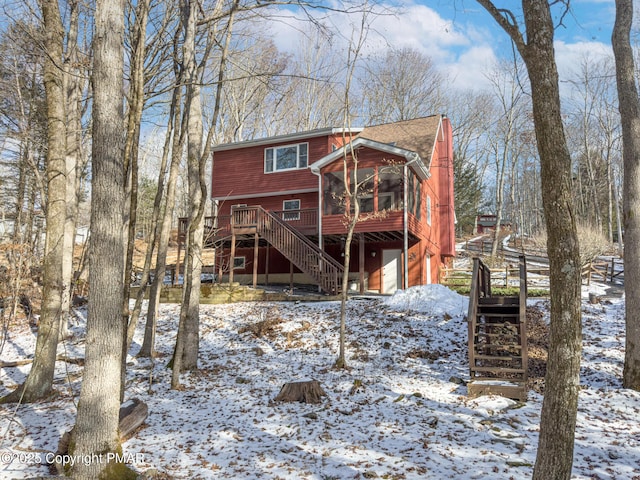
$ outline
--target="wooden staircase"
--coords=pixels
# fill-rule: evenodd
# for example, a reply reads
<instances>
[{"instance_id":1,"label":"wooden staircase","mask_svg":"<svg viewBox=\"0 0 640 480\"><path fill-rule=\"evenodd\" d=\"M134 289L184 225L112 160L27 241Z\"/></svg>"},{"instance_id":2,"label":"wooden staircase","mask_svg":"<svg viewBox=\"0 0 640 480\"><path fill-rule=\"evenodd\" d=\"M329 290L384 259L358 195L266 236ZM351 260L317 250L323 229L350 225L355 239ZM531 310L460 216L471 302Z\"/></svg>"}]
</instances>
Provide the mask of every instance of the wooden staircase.
<instances>
[{"instance_id":1,"label":"wooden staircase","mask_svg":"<svg viewBox=\"0 0 640 480\"><path fill-rule=\"evenodd\" d=\"M339 294L344 269L342 265L327 254L305 236L292 227L284 220L259 206L250 206L246 207L232 207L231 230L234 235L256 233L270 244L302 271L307 274L326 292L330 294Z\"/></svg>"},{"instance_id":2,"label":"wooden staircase","mask_svg":"<svg viewBox=\"0 0 640 480\"><path fill-rule=\"evenodd\" d=\"M491 296L491 271L479 258L474 258L468 317L468 333L470 380L468 384L468 395L472 397L488 394L496 394L523 401L527 399L527 383L528 377L526 311L527 288L525 259L522 255L519 262L520 272L520 291L518 296Z\"/></svg>"}]
</instances>

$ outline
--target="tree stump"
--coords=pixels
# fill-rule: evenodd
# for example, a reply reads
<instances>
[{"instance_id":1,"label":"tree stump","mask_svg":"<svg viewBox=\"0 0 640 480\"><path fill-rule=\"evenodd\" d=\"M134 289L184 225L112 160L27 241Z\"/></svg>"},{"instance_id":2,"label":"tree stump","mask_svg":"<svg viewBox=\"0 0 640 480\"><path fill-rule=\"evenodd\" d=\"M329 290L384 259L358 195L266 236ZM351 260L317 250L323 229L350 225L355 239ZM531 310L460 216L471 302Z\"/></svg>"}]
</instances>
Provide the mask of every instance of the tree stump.
<instances>
[{"instance_id":1,"label":"tree stump","mask_svg":"<svg viewBox=\"0 0 640 480\"><path fill-rule=\"evenodd\" d=\"M306 381L292 382L284 384L279 393L274 400L276 402L298 402L312 404L322 403L320 398L327 395L318 381L314 380Z\"/></svg>"}]
</instances>

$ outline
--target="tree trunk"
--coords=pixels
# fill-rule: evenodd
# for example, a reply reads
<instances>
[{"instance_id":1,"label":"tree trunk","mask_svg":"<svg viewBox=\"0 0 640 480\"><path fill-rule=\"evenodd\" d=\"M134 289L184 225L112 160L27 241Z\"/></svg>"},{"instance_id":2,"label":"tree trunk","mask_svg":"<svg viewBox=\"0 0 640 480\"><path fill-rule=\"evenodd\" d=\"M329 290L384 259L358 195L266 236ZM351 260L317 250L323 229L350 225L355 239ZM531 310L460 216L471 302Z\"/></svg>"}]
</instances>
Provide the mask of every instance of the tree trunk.
<instances>
[{"instance_id":1,"label":"tree trunk","mask_svg":"<svg viewBox=\"0 0 640 480\"><path fill-rule=\"evenodd\" d=\"M197 75L196 50L196 19L198 10L196 1L183 0L182 8L185 31L185 39L183 47L183 59L186 87L186 104L185 111L187 126L187 168L190 213L187 231L187 238L185 252L185 269L180 319L173 362L172 388L178 388L180 371L196 369L199 346L199 306L202 263L201 256L203 242L204 216L199 214L204 197L200 188L200 164L203 132L202 121L202 109Z\"/></svg>"},{"instance_id":2,"label":"tree trunk","mask_svg":"<svg viewBox=\"0 0 640 480\"><path fill-rule=\"evenodd\" d=\"M581 351L581 317L580 313L581 291L580 260L573 201L571 159L568 149L561 115L558 76L553 44L554 26L548 0L522 0L526 40L516 22L517 16L498 9L491 0L478 0L510 36L524 60L528 70L531 88L536 141L540 158L543 207L548 235L548 251L550 266L551 321L549 355L545 380L545 395L542 408L539 443L533 476L534 480L569 479L571 475L579 386L579 375Z\"/></svg>"},{"instance_id":3,"label":"tree trunk","mask_svg":"<svg viewBox=\"0 0 640 480\"><path fill-rule=\"evenodd\" d=\"M624 245L626 338L625 345L625 360L623 372L623 384L625 388L640 390L640 320L637 315L640 310L640 292L637 287L640 281L640 218L638 214L640 210L640 104L635 77L634 55L630 40L630 34L633 16L633 2L629 0L616 0L616 18L612 38L616 67L617 86L622 127L624 175L623 195Z\"/></svg>"},{"instance_id":4,"label":"tree trunk","mask_svg":"<svg viewBox=\"0 0 640 480\"><path fill-rule=\"evenodd\" d=\"M199 347L199 308L201 273L202 267L201 254L204 238L204 213L206 202L207 187L205 177L207 160L210 156L213 136L215 131L220 108L222 87L224 80L225 65L233 28L234 14L239 4L239 0L235 0L231 6L226 27L225 41L221 52L214 107L208 135L203 147L203 130L200 91L204 67L211 49L207 48L199 65L196 64L195 51L196 18L198 9L194 2L184 0L185 4L183 11L186 16L185 21L184 63L185 81L187 85L186 112L187 122L188 174L191 209L188 227L187 245L185 251L185 278L179 328L173 360L172 388L179 388L179 375L182 369L196 369ZM212 34L217 30L209 25L208 47L213 46L214 40ZM214 9L218 14L222 6L222 2L217 2Z\"/></svg>"},{"instance_id":5,"label":"tree trunk","mask_svg":"<svg viewBox=\"0 0 640 480\"><path fill-rule=\"evenodd\" d=\"M77 65L79 64L77 38L79 13L77 0L70 3L70 25L67 40L67 52L65 60L64 75L67 107L66 162L67 181L66 186L66 216L65 220L63 258L62 266L63 272L63 287L62 298L60 338L66 338L70 336L68 325L71 306L71 288L74 270L73 266L76 226L78 210L78 196L80 168L82 156L82 126L81 119L82 113L81 104L82 100L81 73Z\"/></svg>"},{"instance_id":6,"label":"tree trunk","mask_svg":"<svg viewBox=\"0 0 640 480\"><path fill-rule=\"evenodd\" d=\"M129 311L130 295L130 280L132 276L136 233L138 197L138 163L140 135L140 127L144 106L144 70L146 31L149 9L149 0L142 0L135 7L135 21L133 25L130 75L129 108L127 116L127 127L124 153L125 161L125 169L128 173L130 182L128 228L125 234L127 240L122 307L122 317L124 333L123 342L123 351L121 371L121 402L124 398L127 353L133 337L148 279L149 267L153 246L149 244L145 262L146 279L144 272L138 296L132 313Z\"/></svg>"},{"instance_id":7,"label":"tree trunk","mask_svg":"<svg viewBox=\"0 0 640 480\"><path fill-rule=\"evenodd\" d=\"M59 331L63 288L62 266L63 258L63 242L66 211L65 120L65 108L62 73L58 65L63 55L63 38L64 34L59 12L57 0L42 1L42 8L45 25L47 54L45 64L44 77L47 105L47 177L48 191L46 215L47 222L43 276L43 297L34 362L25 383L13 392L1 400L5 402L31 402L46 396L51 392L52 388Z\"/></svg>"},{"instance_id":8,"label":"tree trunk","mask_svg":"<svg viewBox=\"0 0 640 480\"><path fill-rule=\"evenodd\" d=\"M176 187L183 147L182 139L183 137L180 126L180 80L177 76L173 97L169 121L170 123L167 135L163 156L168 155L171 138L173 138L172 156L167 183L167 191L158 239L155 274L149 296L147 319L143 343L139 355L145 357L154 357L154 351L156 320L166 267L166 261L176 195Z\"/></svg>"},{"instance_id":9,"label":"tree trunk","mask_svg":"<svg viewBox=\"0 0 640 480\"><path fill-rule=\"evenodd\" d=\"M541 164L542 195L548 239L550 271L551 320L549 354L545 379L545 393L542 410L539 442L533 479L569 479L571 475L579 388L579 376L582 340L581 327L581 270L573 201L571 159L567 146L560 110L558 79L553 47L553 22L547 1L524 1L528 45L525 51L525 59L530 77L536 137Z\"/></svg>"},{"instance_id":10,"label":"tree trunk","mask_svg":"<svg viewBox=\"0 0 640 480\"><path fill-rule=\"evenodd\" d=\"M123 221L124 217L124 175L122 167L124 131L124 117L122 109L123 76L124 0L97 0L95 19L93 78L93 99L92 190L89 282L91 287L88 309L84 373L75 428L75 440L69 454L97 460L88 462L79 462L72 469L72 477L78 479L94 479L109 475L113 478L130 478L125 464L99 462L100 455L121 451L118 427L119 423L122 346L123 337L122 308L124 261Z\"/></svg>"}]
</instances>

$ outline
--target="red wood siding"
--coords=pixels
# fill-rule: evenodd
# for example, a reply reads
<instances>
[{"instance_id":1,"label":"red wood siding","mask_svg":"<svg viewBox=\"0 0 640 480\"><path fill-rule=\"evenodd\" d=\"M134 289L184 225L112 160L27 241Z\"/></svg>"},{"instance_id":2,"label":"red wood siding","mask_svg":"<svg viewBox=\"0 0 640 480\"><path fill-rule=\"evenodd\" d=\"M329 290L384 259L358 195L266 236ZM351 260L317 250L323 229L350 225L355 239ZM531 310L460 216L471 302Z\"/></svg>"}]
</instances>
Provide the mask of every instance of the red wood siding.
<instances>
[{"instance_id":1,"label":"red wood siding","mask_svg":"<svg viewBox=\"0 0 640 480\"><path fill-rule=\"evenodd\" d=\"M318 179L308 168L278 172L264 173L264 154L266 147L305 143L304 139L288 143L268 145L262 145L215 152L213 160L212 183L211 194L213 198L234 197L290 190L301 190L318 189ZM326 137L308 139L308 158L311 163L327 154Z\"/></svg>"},{"instance_id":2,"label":"red wood siding","mask_svg":"<svg viewBox=\"0 0 640 480\"><path fill-rule=\"evenodd\" d=\"M283 201L288 200L300 200L301 204L300 209L318 209L318 194L314 191L313 193L293 194L266 197L238 199L221 201L219 205L219 215L229 215L231 207L238 204L246 204L249 206L258 205L262 206L265 210L272 211L278 211L283 210Z\"/></svg>"},{"instance_id":3,"label":"red wood siding","mask_svg":"<svg viewBox=\"0 0 640 480\"><path fill-rule=\"evenodd\" d=\"M455 225L453 177L453 156L452 133L451 125L448 118L444 118L442 122L442 130L438 136L438 140L436 143L434 157L433 161L437 163L434 168L430 168L433 173L437 172L439 192L439 200L436 205L438 209L439 227L438 231L441 233L441 254L449 256L455 256Z\"/></svg>"},{"instance_id":4,"label":"red wood siding","mask_svg":"<svg viewBox=\"0 0 640 480\"><path fill-rule=\"evenodd\" d=\"M270 211L283 211L283 200L301 200L300 209L319 209L318 179L308 168L264 174L264 153L266 148L304 143L308 143L308 165L312 164L343 145L341 134L252 146L217 151L214 155L212 183L212 197L220 199L231 198L220 202L219 216L229 215L231 206L236 204L259 205ZM419 215L407 214L410 243L407 257L409 286L438 281L438 271L455 253L453 183L453 158L451 125L445 117L434 145L433 157L421 159L429 166L430 178L420 182L421 198ZM403 249L403 241L365 243L364 260L370 290L380 290L382 282L382 249ZM360 221L356 227L356 233L393 231L402 233L404 225L402 210L394 210L381 217ZM406 158L387 154L362 146L358 151L358 169L391 165L404 166ZM346 233L343 214L322 216L323 235ZM289 261L273 248L269 248L269 273L289 273ZM253 270L253 248L237 250L236 256L246 256L245 270L234 270L238 274L250 274ZM359 243L356 235L352 245L350 270L351 274L359 272ZM326 251L342 264L343 258L340 244L326 245ZM267 248L259 248L258 272L264 274ZM340 159L323 168L322 173L342 170L343 164ZM427 195L431 200L431 225L427 224ZM431 278L427 279L427 255L431 256ZM288 191L302 191L302 193L282 194Z\"/></svg>"}]
</instances>

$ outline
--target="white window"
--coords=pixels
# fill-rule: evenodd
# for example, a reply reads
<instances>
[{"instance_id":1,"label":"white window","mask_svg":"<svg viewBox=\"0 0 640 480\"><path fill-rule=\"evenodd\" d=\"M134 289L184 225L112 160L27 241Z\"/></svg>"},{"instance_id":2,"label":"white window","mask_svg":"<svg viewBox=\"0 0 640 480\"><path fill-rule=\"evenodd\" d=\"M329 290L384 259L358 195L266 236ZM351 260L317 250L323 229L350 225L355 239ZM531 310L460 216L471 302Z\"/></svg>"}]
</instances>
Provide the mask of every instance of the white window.
<instances>
[{"instance_id":1,"label":"white window","mask_svg":"<svg viewBox=\"0 0 640 480\"><path fill-rule=\"evenodd\" d=\"M272 147L265 149L265 165L264 169L265 173L270 173L280 171L306 168L308 164L308 143L303 143L299 144L276 147Z\"/></svg>"},{"instance_id":2,"label":"white window","mask_svg":"<svg viewBox=\"0 0 640 480\"><path fill-rule=\"evenodd\" d=\"M426 197L426 206L427 224L430 225L431 225L432 218L431 213L431 198L428 194Z\"/></svg>"},{"instance_id":3,"label":"white window","mask_svg":"<svg viewBox=\"0 0 640 480\"><path fill-rule=\"evenodd\" d=\"M244 270L245 268L245 258L246 257L243 256L239 257L234 257L233 262L233 269L236 270Z\"/></svg>"},{"instance_id":4,"label":"white window","mask_svg":"<svg viewBox=\"0 0 640 480\"><path fill-rule=\"evenodd\" d=\"M287 200L283 201L283 210L287 211L288 210L295 210L295 212L285 212L282 216L283 220L287 221L291 221L300 220L300 214L299 210L300 210L301 203L299 199L293 200Z\"/></svg>"}]
</instances>

